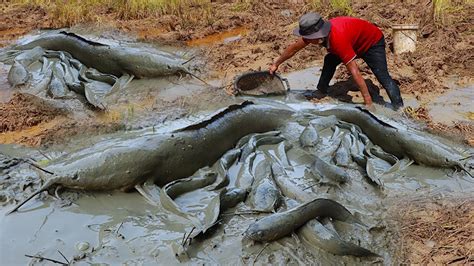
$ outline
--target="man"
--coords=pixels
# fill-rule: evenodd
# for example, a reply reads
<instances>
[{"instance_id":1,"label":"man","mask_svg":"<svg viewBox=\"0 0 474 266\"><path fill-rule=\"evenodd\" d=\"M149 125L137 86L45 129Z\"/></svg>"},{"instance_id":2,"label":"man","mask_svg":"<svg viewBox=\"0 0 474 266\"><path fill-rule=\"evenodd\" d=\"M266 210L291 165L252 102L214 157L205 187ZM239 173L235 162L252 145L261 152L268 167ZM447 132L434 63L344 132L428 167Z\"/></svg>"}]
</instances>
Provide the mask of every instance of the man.
<instances>
[{"instance_id":1,"label":"man","mask_svg":"<svg viewBox=\"0 0 474 266\"><path fill-rule=\"evenodd\" d=\"M388 73L385 50L385 42L383 34L379 28L372 24L361 19L349 17L337 17L325 22L318 13L307 13L301 17L298 27L293 31L294 35L301 37L296 42L288 46L278 59L269 67L269 72L272 74L278 69L279 65L291 57L297 52L305 47L309 44L320 44L328 49L329 53L325 56L321 76L317 86L318 90L325 94L328 93L329 83L333 76L337 67L341 62L344 63L351 74L361 93L366 106L372 109L372 99L369 93L367 85L362 77L355 59L362 58L367 64L375 75L377 79L385 89L391 101L393 108L397 109L403 106L403 101L401 97L399 88Z\"/></svg>"}]
</instances>

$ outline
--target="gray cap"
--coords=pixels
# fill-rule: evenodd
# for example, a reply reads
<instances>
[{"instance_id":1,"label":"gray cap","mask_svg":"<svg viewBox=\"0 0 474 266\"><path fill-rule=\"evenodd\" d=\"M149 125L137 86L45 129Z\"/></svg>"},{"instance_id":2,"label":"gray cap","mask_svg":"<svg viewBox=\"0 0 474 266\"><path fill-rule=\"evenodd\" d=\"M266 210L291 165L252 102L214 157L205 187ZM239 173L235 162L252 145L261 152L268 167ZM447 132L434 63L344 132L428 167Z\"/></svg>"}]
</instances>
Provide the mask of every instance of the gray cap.
<instances>
[{"instance_id":1,"label":"gray cap","mask_svg":"<svg viewBox=\"0 0 474 266\"><path fill-rule=\"evenodd\" d=\"M306 39L317 39L325 37L329 34L331 26L330 22L324 21L320 15L314 12L310 12L302 16L299 21L299 27L293 30L293 35L300 36Z\"/></svg>"}]
</instances>

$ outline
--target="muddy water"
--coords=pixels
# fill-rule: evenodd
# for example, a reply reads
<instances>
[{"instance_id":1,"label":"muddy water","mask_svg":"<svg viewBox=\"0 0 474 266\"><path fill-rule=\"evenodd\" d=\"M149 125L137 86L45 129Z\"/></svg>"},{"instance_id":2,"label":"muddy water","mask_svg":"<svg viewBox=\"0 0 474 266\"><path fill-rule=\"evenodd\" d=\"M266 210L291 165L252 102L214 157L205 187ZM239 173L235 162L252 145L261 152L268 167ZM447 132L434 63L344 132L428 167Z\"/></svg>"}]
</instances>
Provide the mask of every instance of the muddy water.
<instances>
[{"instance_id":1,"label":"muddy water","mask_svg":"<svg viewBox=\"0 0 474 266\"><path fill-rule=\"evenodd\" d=\"M58 194L62 200L46 197L33 200L23 207L20 212L7 216L3 215L11 205L0 208L0 233L2 240L0 247L0 256L6 264L26 264L31 260L23 255L38 255L48 258L62 261L60 250L70 261L74 256L80 263L135 264L177 264L181 262L196 264L232 264L269 263L310 264L316 261L326 264L338 263L357 264L368 264L375 259L358 259L348 256L334 256L321 249L308 247L302 244L298 238L290 236L273 242L268 245L253 243L243 238L242 234L251 223L265 215L232 214L236 212L243 212L250 208L243 202L234 209L221 216L221 224L209 232L205 237L195 239L188 249L187 256L175 257L175 253L185 234L191 228L185 221L168 213L159 206L153 206L137 193L80 193L60 190ZM299 147L298 139L307 121L295 120L282 129L282 134L292 147L287 153L289 166L285 168L291 181L304 192L303 198L321 197L336 200L358 216L369 227L383 227L387 198L436 191L442 193L474 193L474 184L466 175L450 170L411 165L398 172L381 177L384 184L383 190L370 184L358 170L350 168L345 169L351 178L350 183L339 186L320 184L307 171L313 159ZM361 245L382 256L384 265L396 263L397 258L394 254L394 248L387 237L389 229L372 231L352 225L336 223L335 227L344 239ZM203 209L212 195L202 189L179 196L175 202L186 212L197 212ZM262 171L261 164L266 153L282 159L281 149L276 145L258 146L259 153L250 172L257 173ZM245 163L241 162L233 165L229 170L230 186L237 183ZM333 131L329 128L320 132L322 150L331 148ZM25 166L9 171L10 179L21 179L34 173ZM153 129L165 132L199 118L170 122L166 127ZM317 108L312 103L289 105L296 108ZM22 152L37 158L42 157L35 150ZM272 101L273 106L285 106L284 102ZM16 156L26 156L9 147ZM49 264L43 261L34 264ZM9 151L6 147L1 151Z\"/></svg>"},{"instance_id":2,"label":"muddy water","mask_svg":"<svg viewBox=\"0 0 474 266\"><path fill-rule=\"evenodd\" d=\"M317 84L319 80L321 68L319 67L312 67L299 71L292 72L284 76L288 79L288 80L290 84L290 88L294 90L316 90Z\"/></svg>"},{"instance_id":3,"label":"muddy water","mask_svg":"<svg viewBox=\"0 0 474 266\"><path fill-rule=\"evenodd\" d=\"M471 86L460 88L455 87L451 90L440 96L429 104L428 107L430 114L435 122L439 122L447 124L451 124L453 121L468 121L472 122L474 119L474 85Z\"/></svg>"}]
</instances>

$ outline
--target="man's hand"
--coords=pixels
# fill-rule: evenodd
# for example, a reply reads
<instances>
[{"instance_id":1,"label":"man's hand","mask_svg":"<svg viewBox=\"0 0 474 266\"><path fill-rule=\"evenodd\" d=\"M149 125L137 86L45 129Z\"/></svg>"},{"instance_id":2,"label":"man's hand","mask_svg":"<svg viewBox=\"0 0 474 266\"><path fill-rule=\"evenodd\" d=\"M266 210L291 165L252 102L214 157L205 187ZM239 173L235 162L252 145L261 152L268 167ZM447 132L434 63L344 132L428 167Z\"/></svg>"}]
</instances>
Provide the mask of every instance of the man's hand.
<instances>
[{"instance_id":1,"label":"man's hand","mask_svg":"<svg viewBox=\"0 0 474 266\"><path fill-rule=\"evenodd\" d=\"M296 53L303 48L308 45L300 36L297 41L287 47L280 56L269 68L269 73L273 75L281 64L285 61L290 58Z\"/></svg>"},{"instance_id":2,"label":"man's hand","mask_svg":"<svg viewBox=\"0 0 474 266\"><path fill-rule=\"evenodd\" d=\"M364 104L367 110L371 111L372 112L376 111L375 110L375 106L374 106L371 98L370 95L366 95L364 98L363 96L364 100Z\"/></svg>"},{"instance_id":3,"label":"man's hand","mask_svg":"<svg viewBox=\"0 0 474 266\"><path fill-rule=\"evenodd\" d=\"M368 104L366 102L365 107L366 109L371 112L375 112L376 111L375 107L372 103Z\"/></svg>"},{"instance_id":4,"label":"man's hand","mask_svg":"<svg viewBox=\"0 0 474 266\"><path fill-rule=\"evenodd\" d=\"M374 109L375 111L375 109L372 104L372 99L369 92L368 88L359 70L358 66L354 60L353 60L346 64L347 68L351 74L354 80L358 86L364 100L364 104L365 104L367 108Z\"/></svg>"},{"instance_id":5,"label":"man's hand","mask_svg":"<svg viewBox=\"0 0 474 266\"><path fill-rule=\"evenodd\" d=\"M278 67L278 65L272 64L269 68L269 73L272 75L277 71Z\"/></svg>"}]
</instances>

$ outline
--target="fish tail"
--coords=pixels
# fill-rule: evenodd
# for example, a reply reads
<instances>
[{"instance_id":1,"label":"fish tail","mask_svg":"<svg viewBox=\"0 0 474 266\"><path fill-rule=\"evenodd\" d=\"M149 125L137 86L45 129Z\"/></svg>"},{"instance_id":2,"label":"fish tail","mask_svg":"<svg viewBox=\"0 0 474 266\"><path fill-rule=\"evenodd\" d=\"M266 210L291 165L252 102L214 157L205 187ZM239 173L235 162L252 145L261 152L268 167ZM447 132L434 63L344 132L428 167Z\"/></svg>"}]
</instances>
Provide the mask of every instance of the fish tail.
<instances>
[{"instance_id":1,"label":"fish tail","mask_svg":"<svg viewBox=\"0 0 474 266\"><path fill-rule=\"evenodd\" d=\"M344 254L346 255L350 255L358 257L381 257L381 256L367 249L352 243L351 242L343 241L341 244L342 249L344 250Z\"/></svg>"},{"instance_id":2,"label":"fish tail","mask_svg":"<svg viewBox=\"0 0 474 266\"><path fill-rule=\"evenodd\" d=\"M351 255L359 257L381 257L381 256L367 249L357 245L350 242L346 242L344 241L342 245L343 248L348 255Z\"/></svg>"}]
</instances>

